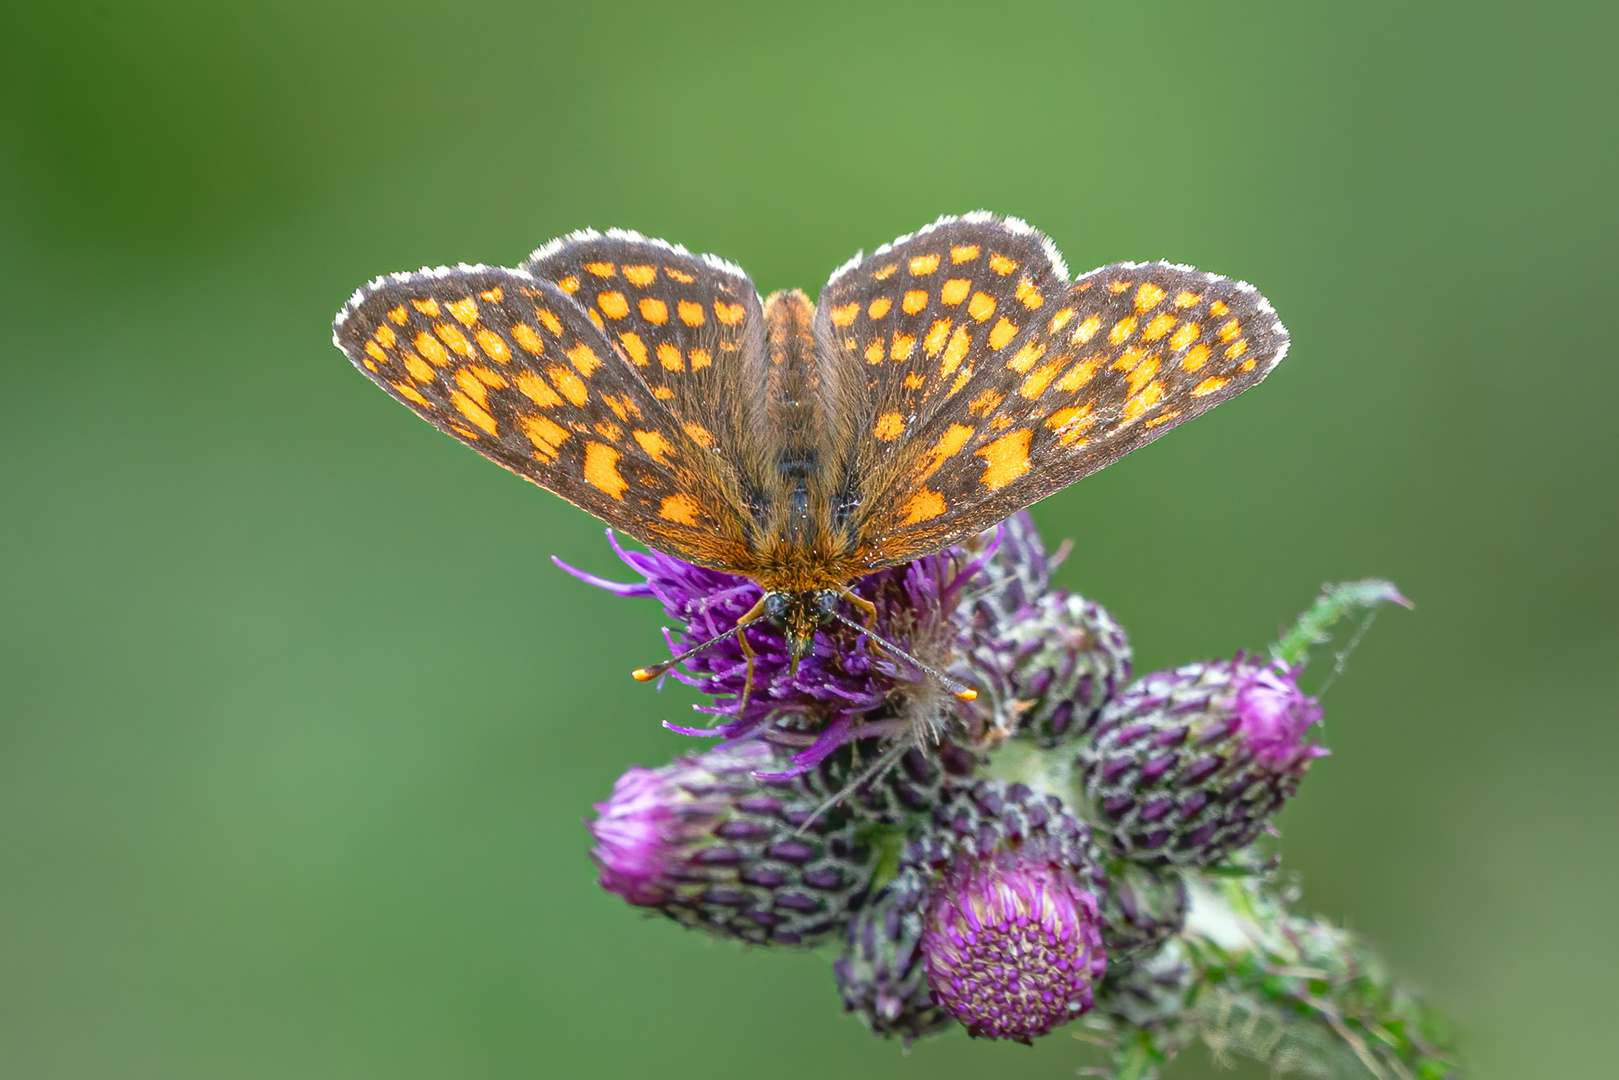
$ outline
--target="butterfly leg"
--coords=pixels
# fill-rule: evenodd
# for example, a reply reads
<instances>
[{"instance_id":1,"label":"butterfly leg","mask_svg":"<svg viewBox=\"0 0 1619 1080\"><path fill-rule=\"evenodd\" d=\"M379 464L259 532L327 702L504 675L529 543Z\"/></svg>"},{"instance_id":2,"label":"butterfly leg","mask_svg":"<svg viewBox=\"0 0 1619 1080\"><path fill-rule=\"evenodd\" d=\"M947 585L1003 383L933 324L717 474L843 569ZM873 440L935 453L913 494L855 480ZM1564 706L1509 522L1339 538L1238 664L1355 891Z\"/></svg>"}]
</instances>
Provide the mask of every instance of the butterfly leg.
<instances>
[{"instance_id":1,"label":"butterfly leg","mask_svg":"<svg viewBox=\"0 0 1619 1080\"><path fill-rule=\"evenodd\" d=\"M846 586L840 586L840 596L851 604L863 616L865 627L868 631L874 630L877 617L877 610L875 604L855 593ZM869 633L867 639L867 647L870 652L877 654L882 651L881 647Z\"/></svg>"},{"instance_id":2,"label":"butterfly leg","mask_svg":"<svg viewBox=\"0 0 1619 1080\"><path fill-rule=\"evenodd\" d=\"M752 688L755 668L755 653L745 637L745 630L748 625L762 617L766 609L765 600L763 597L738 620L735 630L737 641L744 655L746 664L744 688L739 701L736 717L740 720L745 714Z\"/></svg>"}]
</instances>

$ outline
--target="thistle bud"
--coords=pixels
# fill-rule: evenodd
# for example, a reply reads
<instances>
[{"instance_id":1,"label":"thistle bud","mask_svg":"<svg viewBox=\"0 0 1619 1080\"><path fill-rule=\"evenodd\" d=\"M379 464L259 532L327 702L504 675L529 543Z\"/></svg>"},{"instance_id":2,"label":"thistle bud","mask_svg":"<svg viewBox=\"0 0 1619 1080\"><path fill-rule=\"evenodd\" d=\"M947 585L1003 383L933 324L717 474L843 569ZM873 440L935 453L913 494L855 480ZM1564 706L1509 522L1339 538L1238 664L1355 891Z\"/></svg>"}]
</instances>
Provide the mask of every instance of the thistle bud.
<instances>
[{"instance_id":1,"label":"thistle bud","mask_svg":"<svg viewBox=\"0 0 1619 1080\"><path fill-rule=\"evenodd\" d=\"M858 1014L876 1035L902 1038L907 1045L919 1037L950 1026L953 1017L935 1004L931 996L919 944L922 934L922 920L929 891L928 878L915 867L905 867L849 922L843 953L833 966L846 1011Z\"/></svg>"},{"instance_id":2,"label":"thistle bud","mask_svg":"<svg viewBox=\"0 0 1619 1080\"><path fill-rule=\"evenodd\" d=\"M1297 670L1239 655L1233 660L1189 665L1144 677L1107 705L1079 759L1086 792L1099 821L1106 823L1114 853L1139 861L1201 867L1251 842L1273 814L1293 794L1310 761L1328 751L1305 741L1305 732L1322 717L1320 706L1297 687Z\"/></svg>"},{"instance_id":3,"label":"thistle bud","mask_svg":"<svg viewBox=\"0 0 1619 1080\"><path fill-rule=\"evenodd\" d=\"M835 934L865 897L876 856L849 817L834 807L817 814L823 800L793 780L760 779L753 773L781 767L767 743L752 742L680 758L660 769L632 768L619 779L609 800L596 805L598 816L588 823L596 844L592 854L601 869L600 885L635 905L656 909L686 925L758 944L810 945Z\"/></svg>"},{"instance_id":4,"label":"thistle bud","mask_svg":"<svg viewBox=\"0 0 1619 1080\"><path fill-rule=\"evenodd\" d=\"M1017 734L1049 748L1075 741L1089 730L1105 703L1129 680L1132 653L1125 632L1102 606L1061 590L1040 597L1004 626L1003 647L1011 651L1012 693L1019 703Z\"/></svg>"}]
</instances>

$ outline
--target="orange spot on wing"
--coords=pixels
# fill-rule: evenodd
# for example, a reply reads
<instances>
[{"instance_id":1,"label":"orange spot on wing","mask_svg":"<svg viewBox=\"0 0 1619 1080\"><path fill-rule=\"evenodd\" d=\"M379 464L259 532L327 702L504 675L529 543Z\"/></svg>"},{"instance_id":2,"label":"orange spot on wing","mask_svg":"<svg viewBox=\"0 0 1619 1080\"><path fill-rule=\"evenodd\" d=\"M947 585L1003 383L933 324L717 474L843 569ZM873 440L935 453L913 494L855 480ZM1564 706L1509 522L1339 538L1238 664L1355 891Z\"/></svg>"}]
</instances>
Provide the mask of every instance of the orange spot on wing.
<instances>
[{"instance_id":1,"label":"orange spot on wing","mask_svg":"<svg viewBox=\"0 0 1619 1080\"><path fill-rule=\"evenodd\" d=\"M594 425L594 430L599 434L610 441L615 442L619 441L622 435L622 429L616 424L604 421Z\"/></svg>"},{"instance_id":2,"label":"orange spot on wing","mask_svg":"<svg viewBox=\"0 0 1619 1080\"><path fill-rule=\"evenodd\" d=\"M925 309L928 302L928 294L921 290L910 290L905 293L902 299L902 310L907 314L914 315Z\"/></svg>"},{"instance_id":3,"label":"orange spot on wing","mask_svg":"<svg viewBox=\"0 0 1619 1080\"><path fill-rule=\"evenodd\" d=\"M512 336L524 350L535 355L543 355L544 348L542 340L533 328L524 323L517 323L512 328Z\"/></svg>"},{"instance_id":4,"label":"orange spot on wing","mask_svg":"<svg viewBox=\"0 0 1619 1080\"><path fill-rule=\"evenodd\" d=\"M1046 419L1045 426L1058 433L1058 440L1066 445L1079 441L1084 432L1094 425L1095 421L1090 404L1058 410Z\"/></svg>"},{"instance_id":5,"label":"orange spot on wing","mask_svg":"<svg viewBox=\"0 0 1619 1080\"><path fill-rule=\"evenodd\" d=\"M586 443L583 473L585 481L616 500L621 500L628 485L616 467L621 452L605 444L592 441Z\"/></svg>"},{"instance_id":6,"label":"orange spot on wing","mask_svg":"<svg viewBox=\"0 0 1619 1080\"><path fill-rule=\"evenodd\" d=\"M945 344L952 322L949 318L936 319L925 335L923 344L926 354L931 358L936 357Z\"/></svg>"},{"instance_id":7,"label":"orange spot on wing","mask_svg":"<svg viewBox=\"0 0 1619 1080\"><path fill-rule=\"evenodd\" d=\"M1169 344L1171 348L1178 351L1186 348L1196 341L1201 331L1200 324L1193 322L1187 322L1180 326L1169 339Z\"/></svg>"},{"instance_id":8,"label":"orange spot on wing","mask_svg":"<svg viewBox=\"0 0 1619 1080\"><path fill-rule=\"evenodd\" d=\"M996 274L1004 276L1009 274L1019 266L1018 262L998 253L992 253L989 260L989 265Z\"/></svg>"},{"instance_id":9,"label":"orange spot on wing","mask_svg":"<svg viewBox=\"0 0 1619 1080\"><path fill-rule=\"evenodd\" d=\"M1122 422L1129 425L1158 403L1164 394L1165 385L1161 380L1150 384L1143 390L1127 399L1122 410Z\"/></svg>"},{"instance_id":10,"label":"orange spot on wing","mask_svg":"<svg viewBox=\"0 0 1619 1080\"><path fill-rule=\"evenodd\" d=\"M985 389L977 395L968 408L969 413L981 416L985 416L995 408L1005 399L1005 395L990 389Z\"/></svg>"},{"instance_id":11,"label":"orange spot on wing","mask_svg":"<svg viewBox=\"0 0 1619 1080\"><path fill-rule=\"evenodd\" d=\"M916 491L903 507L905 516L902 520L903 525L914 525L932 519L944 513L948 505L943 495L938 492L923 488Z\"/></svg>"},{"instance_id":12,"label":"orange spot on wing","mask_svg":"<svg viewBox=\"0 0 1619 1080\"><path fill-rule=\"evenodd\" d=\"M1137 319L1133 316L1129 316L1114 324L1110 330L1108 336L1109 343L1116 346L1122 343L1134 333L1137 325Z\"/></svg>"},{"instance_id":13,"label":"orange spot on wing","mask_svg":"<svg viewBox=\"0 0 1619 1080\"><path fill-rule=\"evenodd\" d=\"M487 388L472 371L463 367L455 372L455 381L460 390L477 403L481 408L487 408Z\"/></svg>"},{"instance_id":14,"label":"orange spot on wing","mask_svg":"<svg viewBox=\"0 0 1619 1080\"><path fill-rule=\"evenodd\" d=\"M853 323L858 313L860 306L858 302L852 302L841 306L832 308L829 313L833 324L841 328L847 328Z\"/></svg>"},{"instance_id":15,"label":"orange spot on wing","mask_svg":"<svg viewBox=\"0 0 1619 1080\"><path fill-rule=\"evenodd\" d=\"M665 266L663 269L664 273L674 280L683 284L690 284L696 281L695 276L685 273L677 268Z\"/></svg>"},{"instance_id":16,"label":"orange spot on wing","mask_svg":"<svg viewBox=\"0 0 1619 1080\"><path fill-rule=\"evenodd\" d=\"M967 296L971 288L971 279L956 278L947 280L941 289L941 301L948 305L956 305L963 301Z\"/></svg>"},{"instance_id":17,"label":"orange spot on wing","mask_svg":"<svg viewBox=\"0 0 1619 1080\"><path fill-rule=\"evenodd\" d=\"M658 515L665 520L690 527L697 527L700 508L696 501L682 492L665 497L662 501Z\"/></svg>"},{"instance_id":18,"label":"orange spot on wing","mask_svg":"<svg viewBox=\"0 0 1619 1080\"><path fill-rule=\"evenodd\" d=\"M971 342L970 337L964 327L958 327L951 336L943 356L940 367L940 377L947 377L955 371L965 357L970 348Z\"/></svg>"},{"instance_id":19,"label":"orange spot on wing","mask_svg":"<svg viewBox=\"0 0 1619 1080\"><path fill-rule=\"evenodd\" d=\"M426 384L434 381L436 377L434 369L413 352L405 351L403 355L403 360L407 371L412 378L419 382Z\"/></svg>"},{"instance_id":20,"label":"orange spot on wing","mask_svg":"<svg viewBox=\"0 0 1619 1080\"><path fill-rule=\"evenodd\" d=\"M992 329L988 339L988 343L992 349L998 350L1004 347L1014 339L1018 331L1018 327L1003 316Z\"/></svg>"},{"instance_id":21,"label":"orange spot on wing","mask_svg":"<svg viewBox=\"0 0 1619 1080\"><path fill-rule=\"evenodd\" d=\"M1062 370L1067 363L1067 358L1058 358L1052 362L1042 366L1027 377L1018 389L1019 395L1030 401L1039 397Z\"/></svg>"},{"instance_id":22,"label":"orange spot on wing","mask_svg":"<svg viewBox=\"0 0 1619 1080\"><path fill-rule=\"evenodd\" d=\"M479 310L475 301L471 296L454 301L447 302L445 306L455 318L465 326L469 327L479 319Z\"/></svg>"},{"instance_id":23,"label":"orange spot on wing","mask_svg":"<svg viewBox=\"0 0 1619 1080\"><path fill-rule=\"evenodd\" d=\"M897 334L893 338L890 357L893 361L906 361L912 356L916 343L915 335Z\"/></svg>"},{"instance_id":24,"label":"orange spot on wing","mask_svg":"<svg viewBox=\"0 0 1619 1080\"><path fill-rule=\"evenodd\" d=\"M677 307L678 314L682 322L689 327L699 327L707 320L705 310L701 304L695 302L682 300L678 302Z\"/></svg>"},{"instance_id":25,"label":"orange spot on wing","mask_svg":"<svg viewBox=\"0 0 1619 1080\"><path fill-rule=\"evenodd\" d=\"M409 319L407 309L403 304L387 311L388 318L397 324L402 325Z\"/></svg>"},{"instance_id":26,"label":"orange spot on wing","mask_svg":"<svg viewBox=\"0 0 1619 1080\"><path fill-rule=\"evenodd\" d=\"M619 339L628 356L635 365L644 367L649 363L647 347L639 336L632 332L624 332L619 335Z\"/></svg>"},{"instance_id":27,"label":"orange spot on wing","mask_svg":"<svg viewBox=\"0 0 1619 1080\"><path fill-rule=\"evenodd\" d=\"M660 401L666 401L671 400L675 397L675 393L671 387L659 385L652 387L653 396Z\"/></svg>"},{"instance_id":28,"label":"orange spot on wing","mask_svg":"<svg viewBox=\"0 0 1619 1080\"><path fill-rule=\"evenodd\" d=\"M579 289L581 284L580 280L574 276L568 276L559 280L557 284L560 288L571 295Z\"/></svg>"},{"instance_id":29,"label":"orange spot on wing","mask_svg":"<svg viewBox=\"0 0 1619 1080\"><path fill-rule=\"evenodd\" d=\"M667 455L672 451L673 447L661 432L653 430L635 430L632 435L644 452L660 464L668 464Z\"/></svg>"},{"instance_id":30,"label":"orange spot on wing","mask_svg":"<svg viewBox=\"0 0 1619 1080\"><path fill-rule=\"evenodd\" d=\"M1108 291L1114 294L1119 294L1124 292L1132 286L1133 281L1113 281L1108 284Z\"/></svg>"},{"instance_id":31,"label":"orange spot on wing","mask_svg":"<svg viewBox=\"0 0 1619 1080\"><path fill-rule=\"evenodd\" d=\"M1225 358L1229 360L1234 360L1239 358L1247 352L1247 343L1245 339L1239 339L1227 348L1224 353Z\"/></svg>"},{"instance_id":32,"label":"orange spot on wing","mask_svg":"<svg viewBox=\"0 0 1619 1080\"><path fill-rule=\"evenodd\" d=\"M1027 309L1032 310L1039 308L1044 303L1044 298L1028 276L1023 276L1015 292L1016 297Z\"/></svg>"},{"instance_id":33,"label":"orange spot on wing","mask_svg":"<svg viewBox=\"0 0 1619 1080\"><path fill-rule=\"evenodd\" d=\"M887 297L878 297L871 302L868 308L868 316L872 319L879 319L885 317L892 305L891 299Z\"/></svg>"},{"instance_id":34,"label":"orange spot on wing","mask_svg":"<svg viewBox=\"0 0 1619 1080\"><path fill-rule=\"evenodd\" d=\"M895 273L898 268L898 263L892 263L877 270L872 273L872 279L879 281L885 281Z\"/></svg>"},{"instance_id":35,"label":"orange spot on wing","mask_svg":"<svg viewBox=\"0 0 1619 1080\"><path fill-rule=\"evenodd\" d=\"M722 324L734 326L743 319L745 312L744 306L740 303L732 304L716 300L714 306L716 316Z\"/></svg>"},{"instance_id":36,"label":"orange spot on wing","mask_svg":"<svg viewBox=\"0 0 1619 1080\"><path fill-rule=\"evenodd\" d=\"M1129 372L1127 379L1129 390L1132 394L1140 392L1145 385L1157 374L1161 363L1160 357L1156 354L1149 356Z\"/></svg>"},{"instance_id":37,"label":"orange spot on wing","mask_svg":"<svg viewBox=\"0 0 1619 1080\"><path fill-rule=\"evenodd\" d=\"M600 313L593 309L587 311L587 315L595 327L599 330L605 331L605 325Z\"/></svg>"},{"instance_id":38,"label":"orange spot on wing","mask_svg":"<svg viewBox=\"0 0 1619 1080\"><path fill-rule=\"evenodd\" d=\"M1146 350L1136 347L1132 347L1122 351L1118 358L1112 365L1112 369L1126 372L1133 371L1136 367L1147 354Z\"/></svg>"},{"instance_id":39,"label":"orange spot on wing","mask_svg":"<svg viewBox=\"0 0 1619 1080\"><path fill-rule=\"evenodd\" d=\"M1156 316L1143 328L1141 337L1144 342L1151 342L1156 341L1164 336L1174 327L1177 320L1168 314L1161 314Z\"/></svg>"},{"instance_id":40,"label":"orange spot on wing","mask_svg":"<svg viewBox=\"0 0 1619 1080\"><path fill-rule=\"evenodd\" d=\"M986 293L981 291L974 294L968 305L968 312L975 319L979 321L985 321L995 312L996 301Z\"/></svg>"},{"instance_id":41,"label":"orange spot on wing","mask_svg":"<svg viewBox=\"0 0 1619 1080\"><path fill-rule=\"evenodd\" d=\"M869 340L864 353L866 361L871 364L878 364L882 362L886 351L886 340L880 335Z\"/></svg>"},{"instance_id":42,"label":"orange spot on wing","mask_svg":"<svg viewBox=\"0 0 1619 1080\"><path fill-rule=\"evenodd\" d=\"M417 311L430 318L437 317L440 313L439 305L434 299L430 298L412 300L411 302Z\"/></svg>"},{"instance_id":43,"label":"orange spot on wing","mask_svg":"<svg viewBox=\"0 0 1619 1080\"><path fill-rule=\"evenodd\" d=\"M511 351L504 339L494 332L486 328L480 328L474 335L480 349L487 355L498 362L504 364L509 363L511 359Z\"/></svg>"},{"instance_id":44,"label":"orange spot on wing","mask_svg":"<svg viewBox=\"0 0 1619 1080\"><path fill-rule=\"evenodd\" d=\"M397 337L393 329L385 324L378 326L374 332L375 339L383 348L393 348L397 343Z\"/></svg>"},{"instance_id":45,"label":"orange spot on wing","mask_svg":"<svg viewBox=\"0 0 1619 1080\"><path fill-rule=\"evenodd\" d=\"M935 253L911 258L908 263L909 272L914 276L921 276L933 273L937 270L940 262L940 256Z\"/></svg>"},{"instance_id":46,"label":"orange spot on wing","mask_svg":"<svg viewBox=\"0 0 1619 1080\"><path fill-rule=\"evenodd\" d=\"M899 437L905 431L905 424L901 415L897 412L888 412L879 417L873 429L874 436L881 441L891 441Z\"/></svg>"},{"instance_id":47,"label":"orange spot on wing","mask_svg":"<svg viewBox=\"0 0 1619 1080\"><path fill-rule=\"evenodd\" d=\"M980 246L973 244L953 246L951 250L952 264L958 264L975 259L980 255Z\"/></svg>"},{"instance_id":48,"label":"orange spot on wing","mask_svg":"<svg viewBox=\"0 0 1619 1080\"><path fill-rule=\"evenodd\" d=\"M418 333L414 340L417 349L429 360L437 366L442 367L450 364L450 356L438 339L423 331Z\"/></svg>"},{"instance_id":49,"label":"orange spot on wing","mask_svg":"<svg viewBox=\"0 0 1619 1080\"><path fill-rule=\"evenodd\" d=\"M713 445L714 440L711 432L700 424L690 423L683 426L688 436L701 447L708 448Z\"/></svg>"},{"instance_id":50,"label":"orange spot on wing","mask_svg":"<svg viewBox=\"0 0 1619 1080\"><path fill-rule=\"evenodd\" d=\"M566 350L565 354L582 377L590 378L601 365L603 360L586 344L582 342L571 349Z\"/></svg>"},{"instance_id":51,"label":"orange spot on wing","mask_svg":"<svg viewBox=\"0 0 1619 1080\"><path fill-rule=\"evenodd\" d=\"M919 389L924 385L925 379L922 373L914 371L907 374L903 381L903 386L907 389L914 390Z\"/></svg>"},{"instance_id":52,"label":"orange spot on wing","mask_svg":"<svg viewBox=\"0 0 1619 1080\"><path fill-rule=\"evenodd\" d=\"M1181 414L1181 409L1167 411L1145 421L1145 426L1151 428L1170 421Z\"/></svg>"},{"instance_id":53,"label":"orange spot on wing","mask_svg":"<svg viewBox=\"0 0 1619 1080\"><path fill-rule=\"evenodd\" d=\"M562 404L562 399L537 373L530 371L522 371L517 374L515 381L517 389L537 405L544 408L551 408Z\"/></svg>"},{"instance_id":54,"label":"orange spot on wing","mask_svg":"<svg viewBox=\"0 0 1619 1080\"><path fill-rule=\"evenodd\" d=\"M976 451L974 455L985 459L986 465L980 482L992 490L998 490L1030 471L1029 449L1032 435L1032 429L1024 428L1012 432L988 444Z\"/></svg>"},{"instance_id":55,"label":"orange spot on wing","mask_svg":"<svg viewBox=\"0 0 1619 1080\"><path fill-rule=\"evenodd\" d=\"M1151 310L1163 301L1166 295L1164 290L1159 286L1151 282L1144 282L1139 286L1134 299L1134 304L1137 311L1143 313Z\"/></svg>"},{"instance_id":56,"label":"orange spot on wing","mask_svg":"<svg viewBox=\"0 0 1619 1080\"><path fill-rule=\"evenodd\" d=\"M577 407L582 406L588 399L588 391L585 385L571 369L559 364L549 366L546 373L554 387L572 404Z\"/></svg>"},{"instance_id":57,"label":"orange spot on wing","mask_svg":"<svg viewBox=\"0 0 1619 1080\"><path fill-rule=\"evenodd\" d=\"M450 397L452 403L463 416L490 435L498 434L498 426L492 416L478 403L460 391L452 391Z\"/></svg>"},{"instance_id":58,"label":"orange spot on wing","mask_svg":"<svg viewBox=\"0 0 1619 1080\"><path fill-rule=\"evenodd\" d=\"M1233 318L1221 326L1217 333L1218 340L1223 343L1229 341L1240 333L1240 327L1239 320Z\"/></svg>"},{"instance_id":59,"label":"orange spot on wing","mask_svg":"<svg viewBox=\"0 0 1619 1080\"><path fill-rule=\"evenodd\" d=\"M1210 314L1215 317L1220 317L1226 315L1230 309L1226 303L1220 300L1216 300L1210 304L1209 309Z\"/></svg>"},{"instance_id":60,"label":"orange spot on wing","mask_svg":"<svg viewBox=\"0 0 1619 1080\"><path fill-rule=\"evenodd\" d=\"M1081 322L1070 339L1072 343L1084 345L1089 342L1100 329L1101 321L1099 316L1093 314Z\"/></svg>"},{"instance_id":61,"label":"orange spot on wing","mask_svg":"<svg viewBox=\"0 0 1619 1080\"><path fill-rule=\"evenodd\" d=\"M521 416L520 422L525 434L534 446L537 457L544 461L551 462L555 461L560 447L569 437L569 432L546 417L534 415Z\"/></svg>"},{"instance_id":62,"label":"orange spot on wing","mask_svg":"<svg viewBox=\"0 0 1619 1080\"><path fill-rule=\"evenodd\" d=\"M501 286L495 286L488 290L482 291L478 294L480 298L487 302L498 304L503 301L504 294Z\"/></svg>"},{"instance_id":63,"label":"orange spot on wing","mask_svg":"<svg viewBox=\"0 0 1619 1080\"><path fill-rule=\"evenodd\" d=\"M629 305L623 293L615 291L608 291L598 294L597 303L603 313L614 320L625 318L629 313Z\"/></svg>"},{"instance_id":64,"label":"orange spot on wing","mask_svg":"<svg viewBox=\"0 0 1619 1080\"><path fill-rule=\"evenodd\" d=\"M611 277L615 275L615 267L613 263L609 262L594 262L585 265L585 270L598 277L605 278Z\"/></svg>"},{"instance_id":65,"label":"orange spot on wing","mask_svg":"<svg viewBox=\"0 0 1619 1080\"><path fill-rule=\"evenodd\" d=\"M429 401L409 383L401 381L402 382L389 382L391 386L403 397L422 408L431 408Z\"/></svg>"},{"instance_id":66,"label":"orange spot on wing","mask_svg":"<svg viewBox=\"0 0 1619 1080\"><path fill-rule=\"evenodd\" d=\"M456 354L464 358L472 355L472 346L459 327L445 323L435 324L434 330L438 337L444 341Z\"/></svg>"},{"instance_id":67,"label":"orange spot on wing","mask_svg":"<svg viewBox=\"0 0 1619 1080\"><path fill-rule=\"evenodd\" d=\"M1011 360L1007 362L1007 367L1021 374L1027 373L1030 369L1044 354L1047 347L1045 343L1040 341L1030 341L1020 348Z\"/></svg>"},{"instance_id":68,"label":"orange spot on wing","mask_svg":"<svg viewBox=\"0 0 1619 1080\"><path fill-rule=\"evenodd\" d=\"M644 297L639 302L638 306L641 317L652 324L661 326L667 323L668 319L667 305L661 300L653 297Z\"/></svg>"},{"instance_id":69,"label":"orange spot on wing","mask_svg":"<svg viewBox=\"0 0 1619 1080\"><path fill-rule=\"evenodd\" d=\"M927 470L929 474L934 471L949 457L960 451L972 436L974 429L968 425L953 424L944 433L930 452L933 459Z\"/></svg>"},{"instance_id":70,"label":"orange spot on wing","mask_svg":"<svg viewBox=\"0 0 1619 1080\"><path fill-rule=\"evenodd\" d=\"M657 274L657 268L650 265L625 265L621 267L621 271L626 280L638 287L646 287L655 281Z\"/></svg>"},{"instance_id":71,"label":"orange spot on wing","mask_svg":"<svg viewBox=\"0 0 1619 1080\"><path fill-rule=\"evenodd\" d=\"M1094 377L1104 357L1093 357L1076 363L1058 382L1056 387L1062 392L1074 392L1086 385Z\"/></svg>"},{"instance_id":72,"label":"orange spot on wing","mask_svg":"<svg viewBox=\"0 0 1619 1080\"><path fill-rule=\"evenodd\" d=\"M660 364L665 369L671 371L684 371L684 359L679 347L664 341L656 346L656 354Z\"/></svg>"},{"instance_id":73,"label":"orange spot on wing","mask_svg":"<svg viewBox=\"0 0 1619 1080\"><path fill-rule=\"evenodd\" d=\"M1182 369L1187 372L1195 372L1206 362L1211 352L1209 346L1205 344L1198 344L1187 352L1186 356L1182 359L1181 364Z\"/></svg>"},{"instance_id":74,"label":"orange spot on wing","mask_svg":"<svg viewBox=\"0 0 1619 1080\"><path fill-rule=\"evenodd\" d=\"M695 347L690 350L689 357L691 371L701 371L712 363L712 356L708 350L699 347Z\"/></svg>"},{"instance_id":75,"label":"orange spot on wing","mask_svg":"<svg viewBox=\"0 0 1619 1080\"><path fill-rule=\"evenodd\" d=\"M536 307L536 316L545 329L553 335L560 335L563 329L561 321L554 312L542 307Z\"/></svg>"},{"instance_id":76,"label":"orange spot on wing","mask_svg":"<svg viewBox=\"0 0 1619 1080\"><path fill-rule=\"evenodd\" d=\"M364 351L374 360L380 362L388 362L388 356L383 347L376 342L368 340L365 344Z\"/></svg>"}]
</instances>

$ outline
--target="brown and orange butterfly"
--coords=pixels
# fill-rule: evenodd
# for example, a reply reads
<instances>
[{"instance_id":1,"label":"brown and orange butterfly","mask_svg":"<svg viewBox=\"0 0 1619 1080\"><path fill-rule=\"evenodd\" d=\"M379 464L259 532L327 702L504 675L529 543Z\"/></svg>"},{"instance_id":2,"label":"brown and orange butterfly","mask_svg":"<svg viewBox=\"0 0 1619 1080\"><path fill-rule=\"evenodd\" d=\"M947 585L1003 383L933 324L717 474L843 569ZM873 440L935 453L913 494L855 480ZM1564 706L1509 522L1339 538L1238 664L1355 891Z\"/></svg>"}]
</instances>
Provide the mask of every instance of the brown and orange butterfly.
<instances>
[{"instance_id":1,"label":"brown and orange butterfly","mask_svg":"<svg viewBox=\"0 0 1619 1080\"><path fill-rule=\"evenodd\" d=\"M837 619L851 580L963 541L1259 382L1282 360L1289 338L1270 305L1250 284L1166 262L1110 264L1072 280L1051 241L1018 219L979 212L940 220L839 268L813 303L801 290L777 292L762 301L747 274L729 262L627 231L579 231L545 245L516 269L465 265L382 276L358 291L335 318L334 341L363 373L419 415L484 455L649 545L703 566L753 578L766 594L737 628L764 617L784 628L794 660L809 652L816 628ZM651 679L672 661L635 673Z\"/></svg>"}]
</instances>

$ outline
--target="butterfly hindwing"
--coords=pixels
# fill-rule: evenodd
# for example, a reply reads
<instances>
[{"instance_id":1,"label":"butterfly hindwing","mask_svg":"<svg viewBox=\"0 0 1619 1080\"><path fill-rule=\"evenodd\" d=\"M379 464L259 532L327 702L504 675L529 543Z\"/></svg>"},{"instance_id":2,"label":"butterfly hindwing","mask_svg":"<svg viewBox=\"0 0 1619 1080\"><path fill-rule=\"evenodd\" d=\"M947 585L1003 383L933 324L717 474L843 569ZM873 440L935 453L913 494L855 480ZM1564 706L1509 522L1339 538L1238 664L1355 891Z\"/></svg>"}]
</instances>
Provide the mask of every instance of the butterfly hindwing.
<instances>
[{"instance_id":1,"label":"butterfly hindwing","mask_svg":"<svg viewBox=\"0 0 1619 1080\"><path fill-rule=\"evenodd\" d=\"M643 542L711 567L738 570L745 560L731 479L716 456L693 436L564 290L523 270L464 266L381 277L357 293L335 320L334 341L363 373L416 413L485 456L557 494Z\"/></svg>"},{"instance_id":2,"label":"butterfly hindwing","mask_svg":"<svg viewBox=\"0 0 1619 1080\"><path fill-rule=\"evenodd\" d=\"M828 361L842 372L862 371L867 389L855 424L862 477L859 562L874 566L902 562L967 538L1264 379L1286 352L1287 335L1263 296L1245 283L1164 262L1104 266L1069 283L1061 259L1045 238L1017 220L970 214L902 239L835 276L823 292L818 317Z\"/></svg>"}]
</instances>

